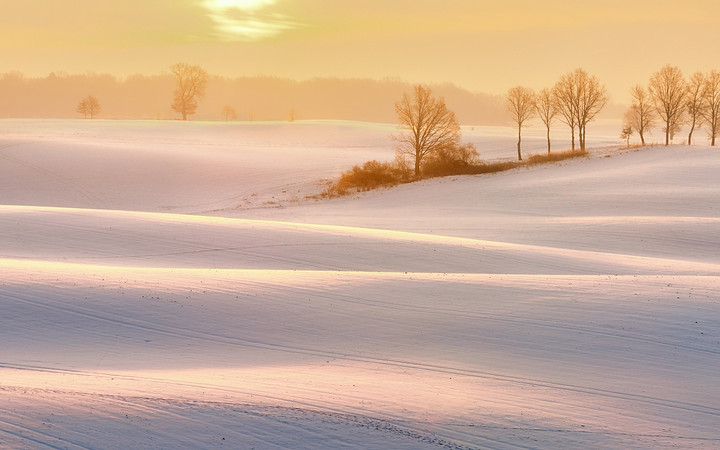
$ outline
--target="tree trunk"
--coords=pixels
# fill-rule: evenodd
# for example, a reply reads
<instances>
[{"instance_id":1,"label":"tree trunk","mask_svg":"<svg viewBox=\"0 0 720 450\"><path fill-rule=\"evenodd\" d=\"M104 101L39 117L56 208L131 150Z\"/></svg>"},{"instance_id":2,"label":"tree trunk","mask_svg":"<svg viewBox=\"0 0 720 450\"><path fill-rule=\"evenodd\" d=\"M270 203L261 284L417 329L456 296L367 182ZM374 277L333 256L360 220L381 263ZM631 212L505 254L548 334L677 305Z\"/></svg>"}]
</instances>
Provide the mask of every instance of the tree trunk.
<instances>
[{"instance_id":1,"label":"tree trunk","mask_svg":"<svg viewBox=\"0 0 720 450\"><path fill-rule=\"evenodd\" d=\"M571 129L571 152L574 152L575 150L575 130L574 125Z\"/></svg>"},{"instance_id":2,"label":"tree trunk","mask_svg":"<svg viewBox=\"0 0 720 450\"><path fill-rule=\"evenodd\" d=\"M547 130L547 148L548 156L551 152L551 148L550 133L550 128L548 125Z\"/></svg>"},{"instance_id":3,"label":"tree trunk","mask_svg":"<svg viewBox=\"0 0 720 450\"><path fill-rule=\"evenodd\" d=\"M666 138L665 142L665 146L668 146L669 144L670 126L669 122L666 122L666 127L665 138Z\"/></svg>"},{"instance_id":4,"label":"tree trunk","mask_svg":"<svg viewBox=\"0 0 720 450\"><path fill-rule=\"evenodd\" d=\"M517 144L518 160L521 161L522 161L521 149L521 127L519 127L518 132L518 140Z\"/></svg>"},{"instance_id":5,"label":"tree trunk","mask_svg":"<svg viewBox=\"0 0 720 450\"><path fill-rule=\"evenodd\" d=\"M414 172L415 170L415 178L418 179L420 178L420 156L418 152L416 152L415 163Z\"/></svg>"},{"instance_id":6,"label":"tree trunk","mask_svg":"<svg viewBox=\"0 0 720 450\"><path fill-rule=\"evenodd\" d=\"M688 145L692 145L692 137L695 125L694 123L693 123L690 129L688 137Z\"/></svg>"},{"instance_id":7,"label":"tree trunk","mask_svg":"<svg viewBox=\"0 0 720 450\"><path fill-rule=\"evenodd\" d=\"M644 146L645 146L645 143L644 136L643 132L639 132L639 134L641 141L641 145Z\"/></svg>"}]
</instances>

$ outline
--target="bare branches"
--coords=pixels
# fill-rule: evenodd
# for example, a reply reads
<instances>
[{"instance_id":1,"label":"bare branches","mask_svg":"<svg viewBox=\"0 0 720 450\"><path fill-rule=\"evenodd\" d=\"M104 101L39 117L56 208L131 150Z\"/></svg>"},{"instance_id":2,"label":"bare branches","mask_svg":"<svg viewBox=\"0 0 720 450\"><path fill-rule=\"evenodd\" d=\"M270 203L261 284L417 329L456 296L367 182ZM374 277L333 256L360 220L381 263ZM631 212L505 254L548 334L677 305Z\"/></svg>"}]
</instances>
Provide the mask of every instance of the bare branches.
<instances>
[{"instance_id":1,"label":"bare branches","mask_svg":"<svg viewBox=\"0 0 720 450\"><path fill-rule=\"evenodd\" d=\"M590 74L579 68L574 71L562 76L553 89L556 109L560 112L562 121L571 127L572 150L575 150L575 130L577 127L580 149L584 152L586 144L586 127L604 107L608 100L605 86L601 85L597 77Z\"/></svg>"},{"instance_id":2,"label":"bare branches","mask_svg":"<svg viewBox=\"0 0 720 450\"><path fill-rule=\"evenodd\" d=\"M705 78L701 72L695 72L687 82L686 103L686 110L688 122L690 129L688 137L688 145L692 145L692 138L693 132L697 125L698 129L702 124L704 110L706 107L704 100Z\"/></svg>"},{"instance_id":3,"label":"bare branches","mask_svg":"<svg viewBox=\"0 0 720 450\"><path fill-rule=\"evenodd\" d=\"M460 140L460 127L453 112L448 110L443 99L433 97L430 89L421 85L416 85L411 96L405 93L400 101L395 104L395 108L401 127L408 132L392 137L397 142L396 149L398 156L403 157L407 155L414 159L415 175L418 179L421 175L421 167L423 159L428 155L444 148L458 145Z\"/></svg>"},{"instance_id":4,"label":"bare branches","mask_svg":"<svg viewBox=\"0 0 720 450\"><path fill-rule=\"evenodd\" d=\"M549 155L551 151L550 131L553 120L558 113L553 97L553 92L549 89L543 89L537 94L535 103L536 113L546 127L547 149Z\"/></svg>"},{"instance_id":5,"label":"bare branches","mask_svg":"<svg viewBox=\"0 0 720 450\"><path fill-rule=\"evenodd\" d=\"M83 114L84 118L88 118L92 119L101 111L101 107L99 102L97 98L93 95L89 95L81 100L77 106L76 111L81 114Z\"/></svg>"},{"instance_id":6,"label":"bare branches","mask_svg":"<svg viewBox=\"0 0 720 450\"><path fill-rule=\"evenodd\" d=\"M222 109L221 113L225 119L226 122L237 119L237 114L234 108L230 105L226 104Z\"/></svg>"},{"instance_id":7,"label":"bare branches","mask_svg":"<svg viewBox=\"0 0 720 450\"><path fill-rule=\"evenodd\" d=\"M715 146L716 138L718 134L720 123L720 72L713 69L705 78L703 102L705 106L701 113L704 120L709 125L708 133L711 139L711 145Z\"/></svg>"},{"instance_id":8,"label":"bare branches","mask_svg":"<svg viewBox=\"0 0 720 450\"><path fill-rule=\"evenodd\" d=\"M574 81L571 74L566 74L561 77L552 90L555 109L559 112L561 121L570 127L571 131L571 150L575 151L575 129L577 125L577 103L575 100L575 94Z\"/></svg>"},{"instance_id":9,"label":"bare branches","mask_svg":"<svg viewBox=\"0 0 720 450\"><path fill-rule=\"evenodd\" d=\"M655 109L665 125L663 129L665 133L665 145L668 146L672 135L681 127L684 117L686 105L686 85L682 73L679 68L667 65L651 76L649 91L654 103Z\"/></svg>"},{"instance_id":10,"label":"bare branches","mask_svg":"<svg viewBox=\"0 0 720 450\"><path fill-rule=\"evenodd\" d=\"M635 85L630 91L632 99L632 103L625 115L625 124L633 130L637 132L640 137L642 145L645 145L645 133L655 126L656 117L654 107L648 91L640 85Z\"/></svg>"},{"instance_id":11,"label":"bare branches","mask_svg":"<svg viewBox=\"0 0 720 450\"><path fill-rule=\"evenodd\" d=\"M536 111L535 94L531 89L520 86L516 86L508 91L506 98L506 106L511 115L514 122L518 128L518 140L517 144L518 160L522 161L521 144L521 131L526 121L530 119L535 115Z\"/></svg>"},{"instance_id":12,"label":"bare branches","mask_svg":"<svg viewBox=\"0 0 720 450\"><path fill-rule=\"evenodd\" d=\"M183 120L187 120L187 115L194 114L198 105L198 101L204 97L205 89L209 76L199 65L192 66L185 63L179 63L171 66L171 71L177 78L177 87L174 93L174 99L171 105L172 109L182 114Z\"/></svg>"}]
</instances>

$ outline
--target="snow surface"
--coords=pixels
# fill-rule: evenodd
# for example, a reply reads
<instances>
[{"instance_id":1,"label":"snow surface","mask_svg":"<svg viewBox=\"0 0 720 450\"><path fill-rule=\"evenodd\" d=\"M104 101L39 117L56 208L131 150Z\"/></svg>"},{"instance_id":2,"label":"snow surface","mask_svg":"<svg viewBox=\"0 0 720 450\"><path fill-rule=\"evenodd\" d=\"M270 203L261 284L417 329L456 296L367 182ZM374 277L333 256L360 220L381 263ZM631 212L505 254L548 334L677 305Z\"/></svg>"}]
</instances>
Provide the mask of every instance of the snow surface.
<instances>
[{"instance_id":1,"label":"snow surface","mask_svg":"<svg viewBox=\"0 0 720 450\"><path fill-rule=\"evenodd\" d=\"M392 125L345 122L241 123L232 124L128 121L0 120L0 448L718 448L720 439L720 150L702 145L619 150L616 125L587 130L591 157L491 175L450 177L330 200L306 200L324 188L322 180L369 159L392 160ZM466 128L466 135L487 159L512 159L515 149L512 128ZM545 152L543 130L528 130L526 153Z\"/></svg>"}]
</instances>

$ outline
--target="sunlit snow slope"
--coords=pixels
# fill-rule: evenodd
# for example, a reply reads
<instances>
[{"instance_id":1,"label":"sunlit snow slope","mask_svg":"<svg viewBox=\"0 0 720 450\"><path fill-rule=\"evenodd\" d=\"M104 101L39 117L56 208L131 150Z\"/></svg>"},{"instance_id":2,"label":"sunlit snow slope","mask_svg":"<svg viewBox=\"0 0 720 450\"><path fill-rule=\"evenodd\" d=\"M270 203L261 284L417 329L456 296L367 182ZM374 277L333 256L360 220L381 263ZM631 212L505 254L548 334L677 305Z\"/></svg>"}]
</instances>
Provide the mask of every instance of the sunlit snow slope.
<instances>
[{"instance_id":1,"label":"sunlit snow slope","mask_svg":"<svg viewBox=\"0 0 720 450\"><path fill-rule=\"evenodd\" d=\"M0 139L0 447L27 448L710 448L720 446L720 180L720 151L707 147L658 147L632 151L599 149L586 159L486 176L450 177L328 201L304 200L322 178L366 159L393 157L387 127L349 123L259 124L232 127L208 124L47 121L0 121L5 134ZM511 129L505 138L487 137L492 146L513 142ZM272 200L292 188L297 199Z\"/></svg>"}]
</instances>

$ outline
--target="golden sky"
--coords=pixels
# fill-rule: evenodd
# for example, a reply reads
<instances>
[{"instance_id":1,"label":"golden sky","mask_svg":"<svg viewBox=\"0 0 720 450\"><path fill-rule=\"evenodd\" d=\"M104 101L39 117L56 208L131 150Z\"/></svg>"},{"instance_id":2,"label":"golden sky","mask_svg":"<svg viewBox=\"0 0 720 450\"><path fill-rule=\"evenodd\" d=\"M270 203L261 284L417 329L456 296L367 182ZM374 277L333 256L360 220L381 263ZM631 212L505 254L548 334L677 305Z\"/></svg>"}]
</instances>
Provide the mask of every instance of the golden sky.
<instances>
[{"instance_id":1,"label":"golden sky","mask_svg":"<svg viewBox=\"0 0 720 450\"><path fill-rule=\"evenodd\" d=\"M268 75L301 79L316 77L394 77L413 82L451 82L476 92L503 93L512 86L523 85L537 89L551 85L564 73L580 66L601 78L615 101L626 102L631 85L646 82L651 73L668 63L679 66L686 74L720 68L720 3L715 0L596 0L515 0L510 2L478 0L5 0L0 0L0 72L19 71L31 76L44 76L52 72L83 73L88 71L126 76L135 73L156 74L168 71L169 66L180 61L201 65L212 74L235 76Z\"/></svg>"}]
</instances>

